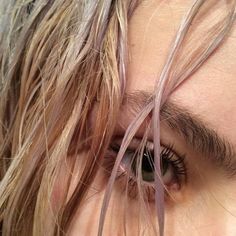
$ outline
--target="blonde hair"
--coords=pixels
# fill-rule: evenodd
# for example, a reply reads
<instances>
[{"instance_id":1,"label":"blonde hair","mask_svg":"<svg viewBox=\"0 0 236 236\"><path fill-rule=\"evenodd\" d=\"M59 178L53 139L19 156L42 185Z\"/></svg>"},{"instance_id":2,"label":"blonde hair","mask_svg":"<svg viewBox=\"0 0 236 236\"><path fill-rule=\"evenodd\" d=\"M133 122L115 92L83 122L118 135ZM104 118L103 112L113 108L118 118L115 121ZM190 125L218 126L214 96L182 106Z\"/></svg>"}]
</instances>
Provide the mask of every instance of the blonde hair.
<instances>
[{"instance_id":1,"label":"blonde hair","mask_svg":"<svg viewBox=\"0 0 236 236\"><path fill-rule=\"evenodd\" d=\"M0 209L3 235L46 235L59 235L65 233L75 213L93 180L99 167L96 163L102 159L112 137L117 117L125 90L127 58L127 37L128 21L138 4L137 0L118 1L102 0L89 0L77 1L73 0L41 1L22 0L16 1L2 0L0 4L0 72L1 76L0 107L0 173L1 177L0 194ZM160 78L157 82L155 97L139 114L127 131L109 181L101 213L99 234L101 236L106 213L118 166L131 139L149 113L153 110L153 120L159 120L160 109L171 92L200 67L225 38L235 20L235 1L196 0L182 23ZM72 175L68 174L67 187L56 210L51 207L52 187L56 182L58 174L68 158L72 164L70 168L72 174L74 163L81 158L77 185L68 201L68 193ZM157 175L155 179L158 191L156 191L157 213L159 221L159 232L163 236L164 228L163 186ZM221 16L208 27L201 28L201 20L207 18L206 14L213 5L213 10L218 10L218 1L226 7ZM155 163L160 176L159 149L159 123L154 123ZM83 149L87 150L82 159L80 154ZM91 128L91 115L95 126ZM50 208L52 220L48 220Z\"/></svg>"}]
</instances>

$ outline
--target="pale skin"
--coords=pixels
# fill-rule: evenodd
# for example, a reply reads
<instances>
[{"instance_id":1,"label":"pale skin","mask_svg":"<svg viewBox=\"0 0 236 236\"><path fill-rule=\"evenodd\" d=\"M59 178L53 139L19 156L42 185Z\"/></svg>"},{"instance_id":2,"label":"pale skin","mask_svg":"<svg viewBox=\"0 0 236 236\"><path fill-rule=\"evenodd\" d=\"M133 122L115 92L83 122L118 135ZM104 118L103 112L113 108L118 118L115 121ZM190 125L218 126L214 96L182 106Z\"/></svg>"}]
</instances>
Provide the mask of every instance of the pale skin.
<instances>
[{"instance_id":1,"label":"pale skin","mask_svg":"<svg viewBox=\"0 0 236 236\"><path fill-rule=\"evenodd\" d=\"M202 155L189 145L181 135L170 129L163 121L161 133L161 143L172 143L176 152L185 153L188 170L188 181L181 189L172 192L174 200L166 199L165 230L165 236L185 235L200 236L208 235L217 236L231 236L236 235L236 178L226 176L220 168L216 168L210 161L203 161ZM235 100L236 82L235 78L236 70L236 26L234 26L230 36L211 58L180 87L171 94L168 100L177 104L199 118L209 128L215 131L222 138L226 139L236 150L236 134L235 130L236 118L236 104ZM181 19L188 6L188 1L176 1L165 2L158 10L158 3L154 1L145 1L136 11L129 24L129 45L130 55L128 67L127 86L126 93L137 91L153 92L156 80L165 61L168 51ZM125 197L118 183L114 190L107 214L104 230L104 235L124 235L122 226L123 222L123 209L127 210L127 235L138 235L139 229L138 221L139 209L137 201ZM106 182L101 172L97 177L89 192L89 196L76 216L67 234L71 236L80 235L96 235L97 231L101 206L105 190ZM132 119L132 115L124 108L119 121L117 132L121 132L128 126ZM146 220L140 220L148 226L142 235L152 235ZM138 136L142 136L142 128ZM128 201L127 206L124 201Z\"/></svg>"}]
</instances>

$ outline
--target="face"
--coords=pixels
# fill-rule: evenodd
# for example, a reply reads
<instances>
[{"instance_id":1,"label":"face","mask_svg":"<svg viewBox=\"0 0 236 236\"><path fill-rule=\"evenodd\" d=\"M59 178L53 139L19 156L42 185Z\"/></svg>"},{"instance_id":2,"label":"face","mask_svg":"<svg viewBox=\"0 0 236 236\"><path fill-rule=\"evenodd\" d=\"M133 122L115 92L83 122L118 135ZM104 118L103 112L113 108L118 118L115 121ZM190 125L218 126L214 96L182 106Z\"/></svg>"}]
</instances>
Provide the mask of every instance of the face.
<instances>
[{"instance_id":1,"label":"face","mask_svg":"<svg viewBox=\"0 0 236 236\"><path fill-rule=\"evenodd\" d=\"M236 82L235 78L236 70L236 28L235 26L229 37L220 48L201 68L169 96L167 110L163 112L161 124L161 137L163 165L163 180L169 193L165 197L165 235L169 236L180 235L199 235L230 236L236 235L236 173L235 169L236 157L234 153L236 146L236 134L235 130L236 118L236 103L234 98L236 89ZM144 1L135 12L130 22L129 29L129 45L130 55L126 94L148 94L153 92L155 84L167 57L171 43L184 13L189 6L188 1L175 1L160 3L156 1ZM156 219L154 215L152 197L148 196L149 213L151 217L146 220L137 216L148 214L140 205L135 195L135 190L125 198L125 182L121 177L115 184L104 227L104 235L123 235L123 222L125 217L127 224L127 235L139 235L140 223L145 225L144 235L152 235L149 229ZM106 180L106 175L101 171L95 180L88 197L73 222L69 231L69 235L96 235L98 227L101 206L105 190ZM119 146L122 134L131 122L135 112L131 112L128 102L122 109L121 115L114 137L114 144L109 158L115 158L116 146ZM145 182L144 187L152 194L151 188L150 165L143 163L142 175ZM145 131L141 128L130 145L129 150L135 150ZM151 150L152 144L151 138L147 143ZM129 153L126 153L126 160L128 163ZM125 169L126 161L121 168Z\"/></svg>"}]
</instances>

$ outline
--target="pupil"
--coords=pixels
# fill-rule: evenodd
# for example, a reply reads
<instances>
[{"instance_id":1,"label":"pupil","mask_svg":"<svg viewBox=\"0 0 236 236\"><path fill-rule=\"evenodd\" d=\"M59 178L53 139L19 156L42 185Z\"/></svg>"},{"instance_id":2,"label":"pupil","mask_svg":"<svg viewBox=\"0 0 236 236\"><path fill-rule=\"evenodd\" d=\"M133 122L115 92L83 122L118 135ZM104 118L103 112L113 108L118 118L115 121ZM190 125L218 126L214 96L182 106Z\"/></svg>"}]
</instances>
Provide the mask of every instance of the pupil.
<instances>
[{"instance_id":1,"label":"pupil","mask_svg":"<svg viewBox=\"0 0 236 236\"><path fill-rule=\"evenodd\" d=\"M153 172L154 168L154 162L153 155L152 155L149 153L144 153L142 161L142 171L149 172Z\"/></svg>"},{"instance_id":2,"label":"pupil","mask_svg":"<svg viewBox=\"0 0 236 236\"><path fill-rule=\"evenodd\" d=\"M142 170L142 177L143 181L150 182L154 182L154 157L153 153L146 149L143 154L142 161L141 172ZM163 177L166 173L169 167L169 161L165 158L161 158L161 172ZM132 167L133 173L137 174L137 163L135 160L132 165Z\"/></svg>"},{"instance_id":3,"label":"pupil","mask_svg":"<svg viewBox=\"0 0 236 236\"><path fill-rule=\"evenodd\" d=\"M153 182L155 177L154 176L154 157L153 152L152 154L149 150L145 150L143 154L142 163L142 179L147 182Z\"/></svg>"}]
</instances>

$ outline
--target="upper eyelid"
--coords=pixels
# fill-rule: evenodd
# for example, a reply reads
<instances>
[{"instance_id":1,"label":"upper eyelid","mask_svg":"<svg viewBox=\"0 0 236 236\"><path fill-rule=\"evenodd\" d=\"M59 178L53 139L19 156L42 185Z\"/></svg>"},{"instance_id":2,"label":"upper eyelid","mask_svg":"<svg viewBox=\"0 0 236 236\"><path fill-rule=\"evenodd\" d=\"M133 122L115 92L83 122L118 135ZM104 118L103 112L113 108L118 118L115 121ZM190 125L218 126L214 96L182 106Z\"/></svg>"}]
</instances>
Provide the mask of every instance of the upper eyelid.
<instances>
[{"instance_id":1,"label":"upper eyelid","mask_svg":"<svg viewBox=\"0 0 236 236\"><path fill-rule=\"evenodd\" d=\"M184 169L184 177L180 177L178 184L181 186L182 186L182 182L181 184L180 181L184 181L184 183L187 183L187 173L188 173L187 169L188 164L186 160L185 155L181 155L177 153L174 149L174 145L172 144L165 145L167 144L161 144L164 149L169 149L172 154L170 155L174 156L172 155L176 156L170 159L172 160L171 162L176 159L177 160L181 159L181 163L184 162L181 165L181 170ZM122 161L121 160L120 166L122 173L125 173L127 170L127 163ZM121 138L119 139L112 140L117 144L116 148L117 148L115 155L119 152L120 147L118 143L117 145L118 142L121 144L122 143L122 139ZM135 159L130 158L130 156L124 159L125 161L126 159L129 163L133 163L134 160L136 160L135 154L133 153L134 154L133 158ZM137 142L139 142L142 140L138 138L133 139ZM146 186L147 185L153 186L153 184L148 184L148 182L144 181ZM134 151L136 151L136 147L132 150L131 148L132 153ZM126 150L130 150L128 146L128 149ZM178 163L178 167L179 169L179 165ZM129 175L131 173L130 171ZM134 178L135 180L135 177Z\"/></svg>"},{"instance_id":2,"label":"upper eyelid","mask_svg":"<svg viewBox=\"0 0 236 236\"><path fill-rule=\"evenodd\" d=\"M181 157L185 157L187 155L186 152L177 150L178 149L174 143L167 144L161 141L160 145L164 147L169 148L176 156Z\"/></svg>"},{"instance_id":3,"label":"upper eyelid","mask_svg":"<svg viewBox=\"0 0 236 236\"><path fill-rule=\"evenodd\" d=\"M167 144L168 143L164 143L161 139L160 145L163 147L170 149L174 154L175 155L179 157L186 156L186 153L180 153L177 149L175 144L171 143ZM133 148L134 150L139 147L140 141L141 143L142 139L138 137L134 137L130 143L130 146L129 144L128 149L132 149ZM116 145L119 146L119 149L122 142L123 137L121 136L117 136L119 137L114 137L112 141L113 144L118 144ZM148 140L149 145L153 145L153 142ZM153 146L149 149L153 150L154 149Z\"/></svg>"}]
</instances>

